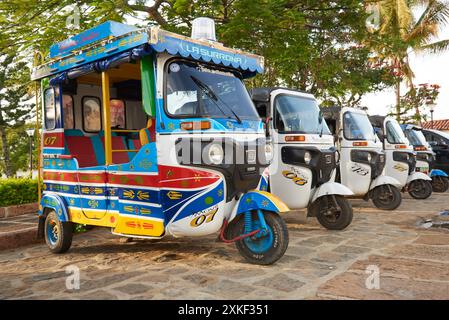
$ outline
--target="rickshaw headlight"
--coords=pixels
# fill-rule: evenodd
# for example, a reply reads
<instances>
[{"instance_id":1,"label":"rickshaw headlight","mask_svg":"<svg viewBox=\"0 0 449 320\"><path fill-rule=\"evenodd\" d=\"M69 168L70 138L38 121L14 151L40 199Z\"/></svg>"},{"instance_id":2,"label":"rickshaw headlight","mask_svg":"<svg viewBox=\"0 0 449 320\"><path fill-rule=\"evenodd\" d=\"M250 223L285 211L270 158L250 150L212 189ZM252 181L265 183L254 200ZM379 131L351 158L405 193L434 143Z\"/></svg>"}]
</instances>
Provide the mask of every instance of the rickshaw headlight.
<instances>
[{"instance_id":1,"label":"rickshaw headlight","mask_svg":"<svg viewBox=\"0 0 449 320\"><path fill-rule=\"evenodd\" d=\"M209 148L207 155L208 157L208 161L209 163L217 165L222 164L224 157L224 153L223 149L220 145L216 144L212 144Z\"/></svg>"},{"instance_id":2,"label":"rickshaw headlight","mask_svg":"<svg viewBox=\"0 0 449 320\"><path fill-rule=\"evenodd\" d=\"M312 156L310 152L306 151L304 154L304 161L307 165L308 164L311 162L312 158Z\"/></svg>"},{"instance_id":3,"label":"rickshaw headlight","mask_svg":"<svg viewBox=\"0 0 449 320\"><path fill-rule=\"evenodd\" d=\"M367 161L370 162L371 162L372 158L372 157L371 153L367 153Z\"/></svg>"},{"instance_id":4,"label":"rickshaw headlight","mask_svg":"<svg viewBox=\"0 0 449 320\"><path fill-rule=\"evenodd\" d=\"M265 158L267 163L271 163L274 157L273 146L271 143L266 143L265 146Z\"/></svg>"}]
</instances>

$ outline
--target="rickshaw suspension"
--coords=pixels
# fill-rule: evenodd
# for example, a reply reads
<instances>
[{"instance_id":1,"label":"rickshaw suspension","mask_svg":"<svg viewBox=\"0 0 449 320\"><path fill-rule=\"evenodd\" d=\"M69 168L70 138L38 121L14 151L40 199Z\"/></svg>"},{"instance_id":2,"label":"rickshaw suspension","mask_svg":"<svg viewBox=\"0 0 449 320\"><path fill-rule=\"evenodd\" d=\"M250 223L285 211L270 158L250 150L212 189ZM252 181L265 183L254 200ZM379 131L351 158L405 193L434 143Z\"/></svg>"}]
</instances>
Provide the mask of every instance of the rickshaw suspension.
<instances>
[{"instance_id":1,"label":"rickshaw suspension","mask_svg":"<svg viewBox=\"0 0 449 320\"><path fill-rule=\"evenodd\" d=\"M261 210L257 211L259 222L260 220L261 228L257 229L258 230L251 231L252 227L252 213L251 211L244 213L244 217L245 225L244 230L245 234L232 239L225 239L225 231L228 226L228 222L225 218L220 234L220 240L225 243L233 243L242 240L246 238L254 237L259 238L266 236L268 232L268 227L266 223L265 219Z\"/></svg>"}]
</instances>

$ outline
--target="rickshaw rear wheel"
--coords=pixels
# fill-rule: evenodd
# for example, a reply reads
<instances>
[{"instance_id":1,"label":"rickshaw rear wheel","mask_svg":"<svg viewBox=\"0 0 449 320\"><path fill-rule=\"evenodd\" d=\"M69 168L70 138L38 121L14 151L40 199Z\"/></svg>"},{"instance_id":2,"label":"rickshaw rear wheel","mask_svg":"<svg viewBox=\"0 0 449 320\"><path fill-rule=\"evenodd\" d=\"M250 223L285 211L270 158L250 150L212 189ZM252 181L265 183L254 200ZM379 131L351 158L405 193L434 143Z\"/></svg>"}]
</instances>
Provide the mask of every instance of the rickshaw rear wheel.
<instances>
[{"instance_id":1,"label":"rickshaw rear wheel","mask_svg":"<svg viewBox=\"0 0 449 320\"><path fill-rule=\"evenodd\" d=\"M58 217L55 211L50 211L45 220L45 224L44 228L45 234L45 240L47 245L52 253L58 254L67 252L70 248L72 243L73 233L73 227L71 222L62 222Z\"/></svg>"},{"instance_id":2,"label":"rickshaw rear wheel","mask_svg":"<svg viewBox=\"0 0 449 320\"><path fill-rule=\"evenodd\" d=\"M402 201L402 196L399 190L395 186L391 185L382 185L377 187L372 191L372 195L371 197L374 205L378 208L384 210L395 210L401 205Z\"/></svg>"},{"instance_id":3,"label":"rickshaw rear wheel","mask_svg":"<svg viewBox=\"0 0 449 320\"><path fill-rule=\"evenodd\" d=\"M432 185L430 181L424 180L415 180L410 183L409 188L409 194L415 199L425 199L429 198L432 194Z\"/></svg>"},{"instance_id":4,"label":"rickshaw rear wheel","mask_svg":"<svg viewBox=\"0 0 449 320\"><path fill-rule=\"evenodd\" d=\"M325 196L318 199L310 206L309 211L309 216L315 216L320 224L325 228L329 230L343 230L348 227L351 223L353 218L353 210L351 205L349 201L342 196L336 195L334 196ZM331 198L335 197L335 201Z\"/></svg>"},{"instance_id":5,"label":"rickshaw rear wheel","mask_svg":"<svg viewBox=\"0 0 449 320\"><path fill-rule=\"evenodd\" d=\"M259 238L256 236L243 239L236 242L236 246L239 252L249 263L261 265L269 265L273 264L281 258L287 249L289 241L289 237L287 227L282 217L278 214L266 211L263 211L264 218L269 230L268 234L266 236ZM230 232L234 238L244 234L245 226L245 220L242 215L232 225ZM260 228L260 224L257 213L252 213L253 230Z\"/></svg>"},{"instance_id":6,"label":"rickshaw rear wheel","mask_svg":"<svg viewBox=\"0 0 449 320\"><path fill-rule=\"evenodd\" d=\"M449 187L449 179L446 177L438 176L432 178L432 187L434 192L439 193L444 193L448 191Z\"/></svg>"}]
</instances>

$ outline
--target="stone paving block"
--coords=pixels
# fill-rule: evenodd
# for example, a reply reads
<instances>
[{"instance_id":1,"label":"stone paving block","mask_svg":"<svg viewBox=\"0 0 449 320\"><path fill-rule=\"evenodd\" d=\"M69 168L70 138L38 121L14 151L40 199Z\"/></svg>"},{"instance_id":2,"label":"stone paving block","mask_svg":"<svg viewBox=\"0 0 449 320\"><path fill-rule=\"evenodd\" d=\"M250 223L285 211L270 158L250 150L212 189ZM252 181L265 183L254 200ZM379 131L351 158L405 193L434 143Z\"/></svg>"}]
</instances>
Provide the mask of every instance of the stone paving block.
<instances>
[{"instance_id":1,"label":"stone paving block","mask_svg":"<svg viewBox=\"0 0 449 320\"><path fill-rule=\"evenodd\" d=\"M380 289L368 289L366 285L367 275L354 273L350 272L346 272L330 280L320 287L317 292L318 297L334 299L353 299L376 300L408 300L413 299L422 300L445 300L449 299L449 283L419 281L406 279L402 279L390 277L381 277L380 282Z\"/></svg>"},{"instance_id":2,"label":"stone paving block","mask_svg":"<svg viewBox=\"0 0 449 320\"><path fill-rule=\"evenodd\" d=\"M431 233L433 234L420 235L419 238L414 241L415 244L434 245L436 245L449 246L449 234L444 234L438 235L440 234Z\"/></svg>"},{"instance_id":3,"label":"stone paving block","mask_svg":"<svg viewBox=\"0 0 449 320\"><path fill-rule=\"evenodd\" d=\"M378 266L382 278L383 274L400 278L404 278L427 281L438 281L449 282L449 265L446 263L439 263L426 261L422 261L414 259L407 259L374 255L373 256L369 256L367 260L360 260L356 262L350 267L349 271L359 271L360 273L364 273L368 266Z\"/></svg>"},{"instance_id":4,"label":"stone paving block","mask_svg":"<svg viewBox=\"0 0 449 320\"><path fill-rule=\"evenodd\" d=\"M449 262L449 249L445 247L439 246L410 245L399 245L385 251L387 254L392 256L401 257L413 258L423 260L435 260L440 261Z\"/></svg>"},{"instance_id":5,"label":"stone paving block","mask_svg":"<svg viewBox=\"0 0 449 320\"><path fill-rule=\"evenodd\" d=\"M253 284L259 286L263 287L272 288L279 291L291 292L303 286L305 283L294 279L284 274L277 274L275 276L258 281Z\"/></svg>"}]
</instances>

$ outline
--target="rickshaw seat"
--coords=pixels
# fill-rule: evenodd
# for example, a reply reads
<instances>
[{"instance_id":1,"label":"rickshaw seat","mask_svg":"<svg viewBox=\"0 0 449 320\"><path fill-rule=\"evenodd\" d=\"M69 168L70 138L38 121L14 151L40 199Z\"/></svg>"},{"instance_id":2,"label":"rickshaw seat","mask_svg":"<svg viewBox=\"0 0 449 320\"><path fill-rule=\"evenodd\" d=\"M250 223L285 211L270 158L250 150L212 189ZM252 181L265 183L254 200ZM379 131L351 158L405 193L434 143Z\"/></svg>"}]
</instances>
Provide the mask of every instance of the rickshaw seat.
<instances>
[{"instance_id":1,"label":"rickshaw seat","mask_svg":"<svg viewBox=\"0 0 449 320\"><path fill-rule=\"evenodd\" d=\"M127 148L124 137L118 136L112 136L111 139L112 149L115 150L127 150ZM130 160L127 152L113 152L112 156L112 160L114 164L119 164L128 163ZM99 148L104 152L104 137L100 137L103 148Z\"/></svg>"},{"instance_id":2,"label":"rickshaw seat","mask_svg":"<svg viewBox=\"0 0 449 320\"><path fill-rule=\"evenodd\" d=\"M80 167L90 167L97 166L97 160L95 156L95 151L91 140L89 137L81 136L70 136L66 135L65 140L66 138L67 147L71 155L76 158Z\"/></svg>"},{"instance_id":3,"label":"rickshaw seat","mask_svg":"<svg viewBox=\"0 0 449 320\"><path fill-rule=\"evenodd\" d=\"M147 127L139 131L140 144L141 146L151 143L149 142L153 142L156 140L155 137L156 133L153 119L151 117L147 122Z\"/></svg>"}]
</instances>

